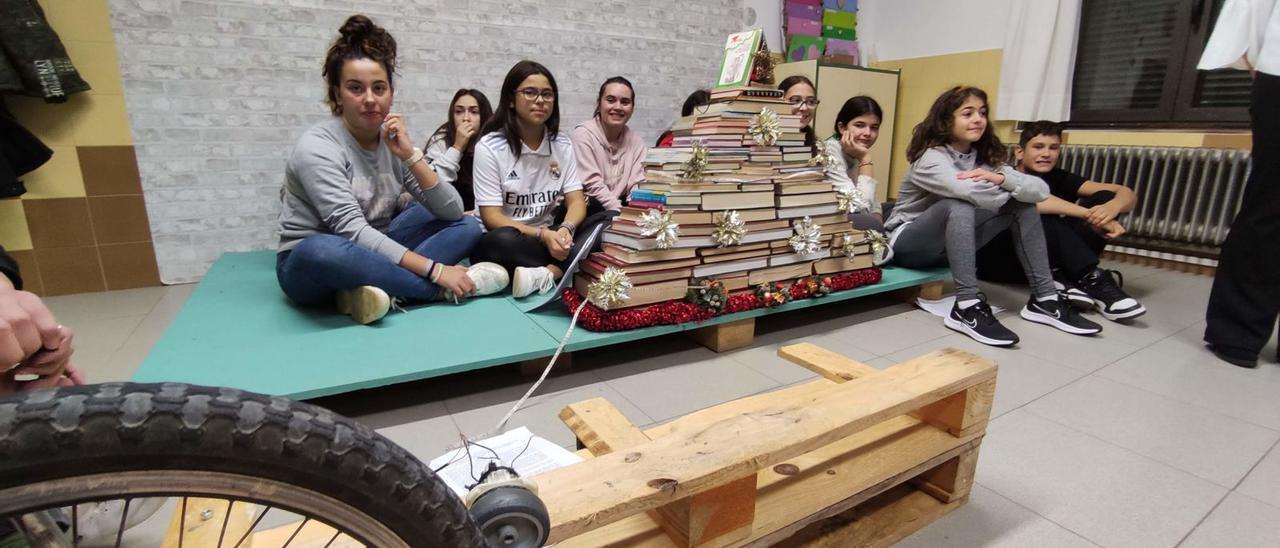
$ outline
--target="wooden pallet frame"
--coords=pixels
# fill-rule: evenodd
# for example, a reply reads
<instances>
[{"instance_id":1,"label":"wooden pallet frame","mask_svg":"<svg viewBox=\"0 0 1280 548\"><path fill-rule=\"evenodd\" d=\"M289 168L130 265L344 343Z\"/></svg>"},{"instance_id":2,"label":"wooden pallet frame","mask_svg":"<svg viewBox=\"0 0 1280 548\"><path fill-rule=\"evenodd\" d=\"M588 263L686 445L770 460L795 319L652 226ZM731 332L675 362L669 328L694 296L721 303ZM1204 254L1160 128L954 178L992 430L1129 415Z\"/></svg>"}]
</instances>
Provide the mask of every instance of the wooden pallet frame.
<instances>
[{"instance_id":1,"label":"wooden pallet frame","mask_svg":"<svg viewBox=\"0 0 1280 548\"><path fill-rule=\"evenodd\" d=\"M643 431L633 425L607 401L599 398L566 406L560 416L586 448L581 452L587 461L534 477L552 518L551 540L561 546L758 546L779 544L847 546L891 544L966 502L972 483L979 447L990 413L997 367L990 361L952 348L935 352L881 371L807 343L780 348L779 356L820 374L814 381L712 407Z\"/></svg>"}]
</instances>

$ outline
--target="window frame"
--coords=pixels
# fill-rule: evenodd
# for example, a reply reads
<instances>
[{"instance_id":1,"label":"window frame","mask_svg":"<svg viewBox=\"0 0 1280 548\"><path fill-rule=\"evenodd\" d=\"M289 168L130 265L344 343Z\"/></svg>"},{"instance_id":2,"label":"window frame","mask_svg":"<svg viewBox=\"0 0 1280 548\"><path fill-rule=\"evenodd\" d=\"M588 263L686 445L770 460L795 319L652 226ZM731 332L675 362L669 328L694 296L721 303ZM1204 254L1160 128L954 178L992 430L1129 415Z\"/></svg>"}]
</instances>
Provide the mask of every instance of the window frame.
<instances>
[{"instance_id":1,"label":"window frame","mask_svg":"<svg viewBox=\"0 0 1280 548\"><path fill-rule=\"evenodd\" d=\"M1191 129L1214 128L1232 129L1249 127L1248 107L1197 107L1192 105L1200 72L1196 67L1215 19L1213 0L1180 0L1177 5L1168 68L1165 75L1159 107L1152 109L1078 109L1075 103L1076 81L1073 77L1071 115L1068 127L1081 128L1184 128ZM1081 43L1090 39L1089 26L1084 23L1083 12L1078 38ZM1084 5L1107 0L1082 0ZM1075 68L1079 69L1080 55L1076 53Z\"/></svg>"}]
</instances>

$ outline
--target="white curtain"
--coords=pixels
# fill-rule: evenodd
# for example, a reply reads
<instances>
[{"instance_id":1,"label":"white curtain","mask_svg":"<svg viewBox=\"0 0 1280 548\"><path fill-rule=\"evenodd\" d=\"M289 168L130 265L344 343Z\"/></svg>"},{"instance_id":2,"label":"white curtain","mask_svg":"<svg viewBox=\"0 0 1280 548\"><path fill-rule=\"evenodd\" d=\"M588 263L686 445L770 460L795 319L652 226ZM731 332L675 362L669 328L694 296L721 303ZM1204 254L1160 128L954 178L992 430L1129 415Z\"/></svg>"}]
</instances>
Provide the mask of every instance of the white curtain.
<instances>
[{"instance_id":1,"label":"white curtain","mask_svg":"<svg viewBox=\"0 0 1280 548\"><path fill-rule=\"evenodd\" d=\"M1038 120L1067 121L1070 115L1071 92L1082 0L1021 0L1012 2L1006 31L995 119L1029 121Z\"/></svg>"}]
</instances>

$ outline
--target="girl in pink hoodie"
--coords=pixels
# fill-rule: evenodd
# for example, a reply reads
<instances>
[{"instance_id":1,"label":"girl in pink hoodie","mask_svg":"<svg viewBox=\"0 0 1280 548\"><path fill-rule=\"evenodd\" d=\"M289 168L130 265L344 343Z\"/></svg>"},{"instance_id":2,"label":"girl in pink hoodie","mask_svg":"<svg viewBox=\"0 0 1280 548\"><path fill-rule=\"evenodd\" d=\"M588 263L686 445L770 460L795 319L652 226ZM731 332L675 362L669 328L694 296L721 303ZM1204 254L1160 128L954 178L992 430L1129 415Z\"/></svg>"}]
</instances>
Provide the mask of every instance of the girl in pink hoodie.
<instances>
[{"instance_id":1,"label":"girl in pink hoodie","mask_svg":"<svg viewBox=\"0 0 1280 548\"><path fill-rule=\"evenodd\" d=\"M648 150L638 134L626 127L634 111L634 89L625 77L616 76L606 80L600 89L593 118L576 126L570 134L577 162L577 171L589 200L588 215L601 211L617 211L625 204L632 189L644 179L644 159Z\"/></svg>"}]
</instances>

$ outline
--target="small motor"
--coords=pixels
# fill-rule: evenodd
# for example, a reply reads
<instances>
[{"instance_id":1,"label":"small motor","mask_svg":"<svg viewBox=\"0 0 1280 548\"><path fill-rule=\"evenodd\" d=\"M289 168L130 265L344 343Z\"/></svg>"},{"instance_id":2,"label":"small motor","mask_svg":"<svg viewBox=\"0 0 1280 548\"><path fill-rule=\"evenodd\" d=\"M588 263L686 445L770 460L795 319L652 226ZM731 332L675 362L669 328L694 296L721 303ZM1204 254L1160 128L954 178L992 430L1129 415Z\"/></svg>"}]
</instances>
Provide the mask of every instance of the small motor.
<instances>
[{"instance_id":1,"label":"small motor","mask_svg":"<svg viewBox=\"0 0 1280 548\"><path fill-rule=\"evenodd\" d=\"M550 520L547 508L537 495L537 485L532 481L521 477L514 469L491 462L477 483L466 495L465 502L471 515L478 525L492 548L536 548L544 546L550 533Z\"/></svg>"}]
</instances>

